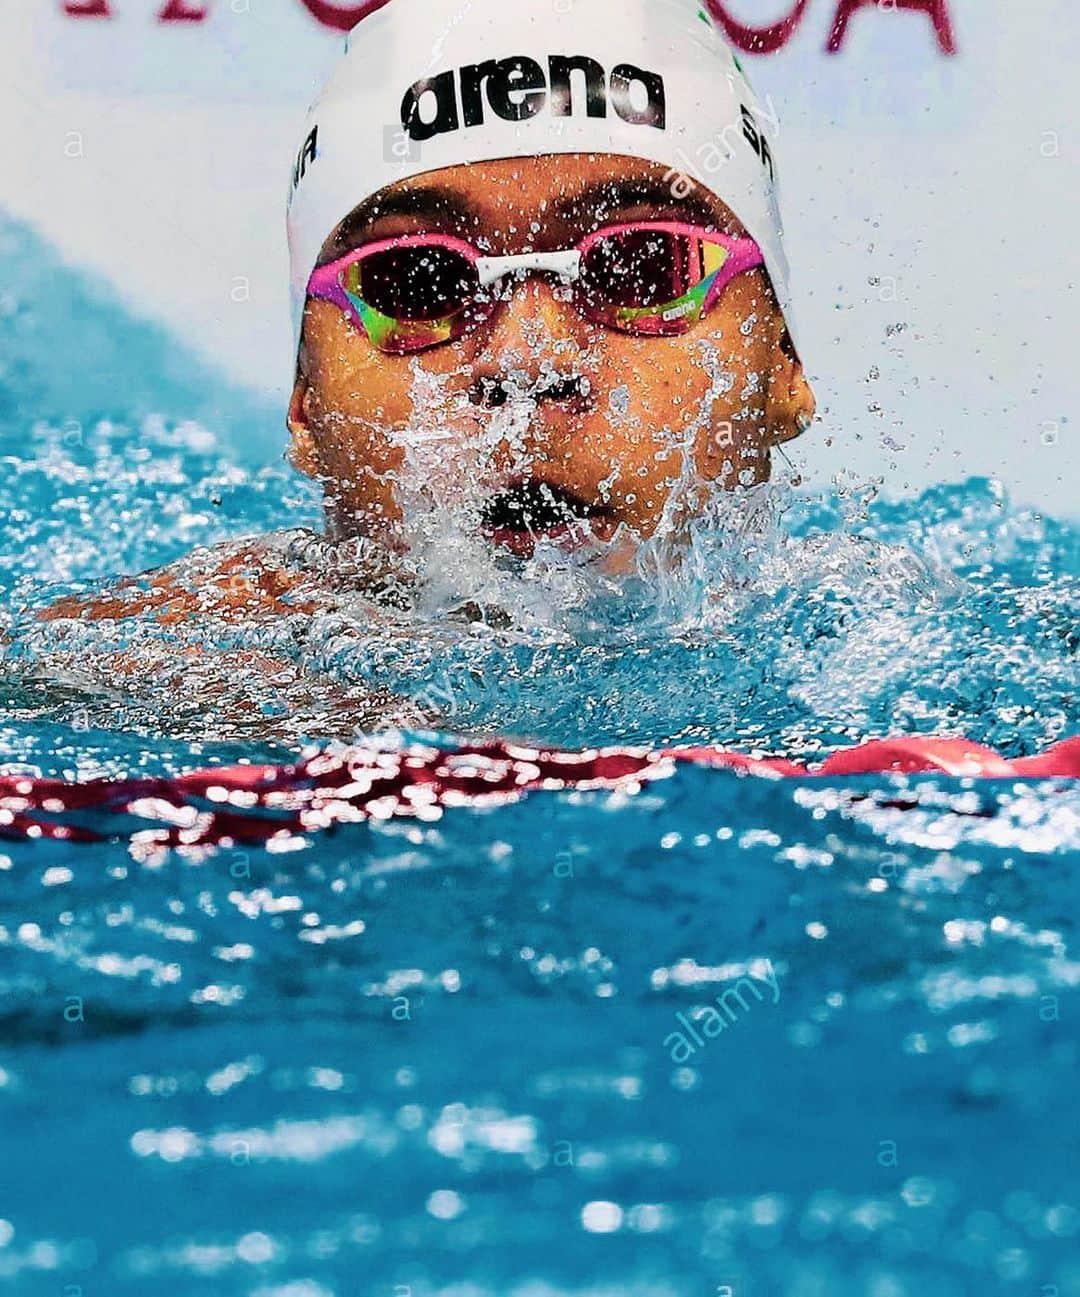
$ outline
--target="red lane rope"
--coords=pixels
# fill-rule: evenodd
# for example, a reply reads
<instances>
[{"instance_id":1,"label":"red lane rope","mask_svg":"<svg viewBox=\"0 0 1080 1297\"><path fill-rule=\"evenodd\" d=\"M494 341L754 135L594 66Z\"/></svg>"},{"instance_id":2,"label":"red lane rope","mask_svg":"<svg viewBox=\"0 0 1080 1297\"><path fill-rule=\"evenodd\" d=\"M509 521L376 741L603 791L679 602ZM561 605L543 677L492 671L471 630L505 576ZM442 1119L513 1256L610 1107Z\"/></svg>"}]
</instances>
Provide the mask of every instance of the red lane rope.
<instances>
[{"instance_id":1,"label":"red lane rope","mask_svg":"<svg viewBox=\"0 0 1080 1297\"><path fill-rule=\"evenodd\" d=\"M435 820L448 808L491 805L510 801L536 790L616 788L634 792L646 781L671 775L677 761L770 778L826 778L888 773L929 773L968 778L1080 778L1080 735L1030 758L1006 759L990 749L962 739L913 737L871 741L836 753L816 768L777 758L758 758L709 746L666 750L615 749L569 752L498 743L447 750L416 746L400 751L355 748L314 754L293 766L238 766L168 778L70 782L0 775L0 837L91 842L124 839L148 848L238 843L255 844L351 822L399 817Z\"/></svg>"}]
</instances>

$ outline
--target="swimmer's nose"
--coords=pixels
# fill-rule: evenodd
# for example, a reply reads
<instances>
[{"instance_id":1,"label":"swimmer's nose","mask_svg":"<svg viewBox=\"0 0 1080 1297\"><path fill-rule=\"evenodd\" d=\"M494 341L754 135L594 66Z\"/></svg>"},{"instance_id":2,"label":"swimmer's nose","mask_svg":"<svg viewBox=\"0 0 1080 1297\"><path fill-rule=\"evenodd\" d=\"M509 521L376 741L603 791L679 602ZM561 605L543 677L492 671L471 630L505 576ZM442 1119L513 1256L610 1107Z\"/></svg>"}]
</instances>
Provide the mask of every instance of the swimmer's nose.
<instances>
[{"instance_id":1,"label":"swimmer's nose","mask_svg":"<svg viewBox=\"0 0 1080 1297\"><path fill-rule=\"evenodd\" d=\"M583 321L570 300L568 290L558 281L531 277L523 282L513 284L511 293L482 335L480 346L472 366L473 376L469 391L471 402L484 408L497 408L516 396L582 409L588 402L592 385L581 369L586 343L582 331Z\"/></svg>"}]
</instances>

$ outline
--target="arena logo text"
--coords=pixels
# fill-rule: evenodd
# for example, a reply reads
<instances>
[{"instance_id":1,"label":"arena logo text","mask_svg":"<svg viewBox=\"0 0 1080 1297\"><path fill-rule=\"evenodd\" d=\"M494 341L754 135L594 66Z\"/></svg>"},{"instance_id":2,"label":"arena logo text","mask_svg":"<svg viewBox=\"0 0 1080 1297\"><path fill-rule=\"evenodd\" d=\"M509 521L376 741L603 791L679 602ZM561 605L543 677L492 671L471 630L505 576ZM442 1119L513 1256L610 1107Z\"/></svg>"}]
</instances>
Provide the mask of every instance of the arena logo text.
<instances>
[{"instance_id":1,"label":"arena logo text","mask_svg":"<svg viewBox=\"0 0 1080 1297\"><path fill-rule=\"evenodd\" d=\"M898 10L921 12L929 18L940 50L947 55L956 54L956 43L948 0L827 0L835 9L826 49L836 54L843 46L850 21L860 10L886 10L891 19ZM732 44L745 53L770 54L784 48L799 28L812 0L794 0L793 7L786 16L764 26L752 26L730 13L733 0L704 0L705 5ZM391 1L385 0L296 0L321 27L340 32L349 31L363 18ZM155 18L161 24L200 23L206 20L216 6L236 5L237 0L155 0ZM71 18L112 19L136 0L60 0L60 11ZM816 4L823 5L826 0L814 0Z\"/></svg>"}]
</instances>

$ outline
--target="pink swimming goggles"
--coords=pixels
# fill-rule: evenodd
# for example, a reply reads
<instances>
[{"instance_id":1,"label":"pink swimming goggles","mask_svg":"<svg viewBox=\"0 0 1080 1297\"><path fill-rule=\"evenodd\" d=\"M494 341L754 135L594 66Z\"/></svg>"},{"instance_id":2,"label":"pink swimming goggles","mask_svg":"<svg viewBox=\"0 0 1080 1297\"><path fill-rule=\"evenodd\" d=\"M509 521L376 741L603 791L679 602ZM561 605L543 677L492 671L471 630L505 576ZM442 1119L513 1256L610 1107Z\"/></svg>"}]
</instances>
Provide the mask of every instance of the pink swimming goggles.
<instances>
[{"instance_id":1,"label":"pink swimming goggles","mask_svg":"<svg viewBox=\"0 0 1080 1297\"><path fill-rule=\"evenodd\" d=\"M488 258L463 239L441 234L408 235L366 244L313 272L307 289L310 297L335 303L381 352L403 355L459 339L488 321L506 298L505 281L535 272L557 276L568 288L569 298L584 318L608 328L639 335L663 337L683 334L710 311L733 278L765 263L760 249L754 240L735 238L714 230L676 222L639 222L607 226L591 233L572 249Z\"/></svg>"}]
</instances>

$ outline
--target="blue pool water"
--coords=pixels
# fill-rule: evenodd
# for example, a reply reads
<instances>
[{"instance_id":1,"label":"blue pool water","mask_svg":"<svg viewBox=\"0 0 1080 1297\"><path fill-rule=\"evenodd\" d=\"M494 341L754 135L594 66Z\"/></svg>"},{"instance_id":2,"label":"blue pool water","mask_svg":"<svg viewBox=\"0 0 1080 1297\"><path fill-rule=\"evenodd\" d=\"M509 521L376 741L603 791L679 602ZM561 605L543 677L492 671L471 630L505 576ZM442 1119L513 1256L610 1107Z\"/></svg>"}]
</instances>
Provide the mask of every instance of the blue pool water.
<instances>
[{"instance_id":1,"label":"blue pool water","mask_svg":"<svg viewBox=\"0 0 1080 1297\"><path fill-rule=\"evenodd\" d=\"M876 777L773 782L687 767L639 793L545 793L499 809L449 811L439 822L352 825L271 851L203 850L146 858L126 842L90 847L0 841L0 1277L19 1295L197 1297L534 1297L665 1294L681 1297L939 1297L1080 1295L1080 1123L1076 1122L1080 790L1064 781ZM36 264L80 328L82 366L49 364L68 342L31 298L25 231L0 223L0 630L0 770L78 778L179 771L240 760L289 759L306 740L354 738L359 686L397 700L405 720L455 733L506 733L560 744L710 742L809 759L881 733L960 734L1020 756L1077 731L1080 530L1013 505L993 483L979 480L892 504L853 484L816 499L775 488L751 526L744 508L652 570L606 583L553 566L522 573L432 563L414 605L372 609L327 577L327 613L220 627L42 628L33 612L55 598L235 537L281 531L283 550L341 572L305 531L319 526L317 493L280 463L258 467L235 446L242 424L271 445L271 413L216 385L196 364L35 248ZM175 668L189 636L225 653L254 649L290 664L289 688L216 678ZM108 672L118 648L146 665L132 683ZM500 616L462 614L462 598L478 589Z\"/></svg>"}]
</instances>

